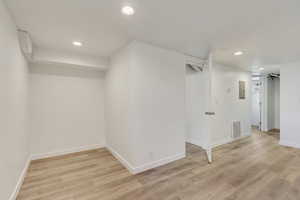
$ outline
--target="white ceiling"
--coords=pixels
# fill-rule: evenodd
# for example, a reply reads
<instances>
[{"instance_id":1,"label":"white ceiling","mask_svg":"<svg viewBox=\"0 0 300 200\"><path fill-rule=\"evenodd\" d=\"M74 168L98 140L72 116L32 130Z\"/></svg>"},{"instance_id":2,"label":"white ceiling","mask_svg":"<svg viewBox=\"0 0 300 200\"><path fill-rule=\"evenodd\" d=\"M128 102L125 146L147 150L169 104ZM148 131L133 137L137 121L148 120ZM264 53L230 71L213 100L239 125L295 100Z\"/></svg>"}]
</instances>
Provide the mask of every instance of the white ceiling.
<instances>
[{"instance_id":1,"label":"white ceiling","mask_svg":"<svg viewBox=\"0 0 300 200\"><path fill-rule=\"evenodd\" d=\"M215 53L215 59L219 62L249 69L253 66L272 66L287 62L300 61L300 0L193 0L132 0L128 1L116 0L6 0L7 4L14 16L19 28L29 31L36 46L46 48L69 51L77 51L83 54L97 56L108 56L118 49L134 39L140 40L198 57L205 57L211 48ZM132 16L123 16L120 11L121 7L127 4L132 5L137 12ZM83 41L84 46L79 48L72 45L73 40ZM242 50L245 54L239 57L233 56L233 51Z\"/></svg>"}]
</instances>

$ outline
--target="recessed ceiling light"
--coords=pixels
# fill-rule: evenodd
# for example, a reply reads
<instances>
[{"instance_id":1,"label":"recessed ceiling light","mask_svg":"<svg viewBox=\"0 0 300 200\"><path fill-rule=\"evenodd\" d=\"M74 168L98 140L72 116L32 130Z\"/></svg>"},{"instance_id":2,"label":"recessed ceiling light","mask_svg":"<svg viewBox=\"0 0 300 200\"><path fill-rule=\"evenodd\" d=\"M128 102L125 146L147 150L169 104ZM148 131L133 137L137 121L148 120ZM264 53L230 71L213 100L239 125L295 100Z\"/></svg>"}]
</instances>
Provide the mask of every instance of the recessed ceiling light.
<instances>
[{"instance_id":1,"label":"recessed ceiling light","mask_svg":"<svg viewBox=\"0 0 300 200\"><path fill-rule=\"evenodd\" d=\"M261 71L263 71L265 69L262 67L258 69Z\"/></svg>"},{"instance_id":2,"label":"recessed ceiling light","mask_svg":"<svg viewBox=\"0 0 300 200\"><path fill-rule=\"evenodd\" d=\"M135 13L134 9L130 6L124 6L122 9L122 13L125 15L133 15Z\"/></svg>"},{"instance_id":3,"label":"recessed ceiling light","mask_svg":"<svg viewBox=\"0 0 300 200\"><path fill-rule=\"evenodd\" d=\"M78 41L74 41L73 44L75 46L82 46L82 43Z\"/></svg>"},{"instance_id":4,"label":"recessed ceiling light","mask_svg":"<svg viewBox=\"0 0 300 200\"><path fill-rule=\"evenodd\" d=\"M242 51L238 51L234 53L235 56L239 56L244 54L243 53Z\"/></svg>"}]
</instances>

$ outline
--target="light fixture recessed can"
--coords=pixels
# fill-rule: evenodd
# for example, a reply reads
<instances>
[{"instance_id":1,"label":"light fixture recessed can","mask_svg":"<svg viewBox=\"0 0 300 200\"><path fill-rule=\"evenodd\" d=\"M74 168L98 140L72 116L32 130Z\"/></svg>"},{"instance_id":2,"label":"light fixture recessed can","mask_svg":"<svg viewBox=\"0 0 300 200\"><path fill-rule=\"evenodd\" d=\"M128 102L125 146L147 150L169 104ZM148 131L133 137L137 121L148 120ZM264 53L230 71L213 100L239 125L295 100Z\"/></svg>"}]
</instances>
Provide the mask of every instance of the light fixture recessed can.
<instances>
[{"instance_id":1,"label":"light fixture recessed can","mask_svg":"<svg viewBox=\"0 0 300 200\"><path fill-rule=\"evenodd\" d=\"M133 15L135 12L133 8L134 7L129 6L125 6L123 7L122 8L122 13L125 15Z\"/></svg>"},{"instance_id":2,"label":"light fixture recessed can","mask_svg":"<svg viewBox=\"0 0 300 200\"><path fill-rule=\"evenodd\" d=\"M77 41L73 41L73 45L76 46L82 46L82 42Z\"/></svg>"},{"instance_id":3,"label":"light fixture recessed can","mask_svg":"<svg viewBox=\"0 0 300 200\"><path fill-rule=\"evenodd\" d=\"M233 53L235 54L233 55L238 56L243 55L243 52L242 51L238 51Z\"/></svg>"}]
</instances>

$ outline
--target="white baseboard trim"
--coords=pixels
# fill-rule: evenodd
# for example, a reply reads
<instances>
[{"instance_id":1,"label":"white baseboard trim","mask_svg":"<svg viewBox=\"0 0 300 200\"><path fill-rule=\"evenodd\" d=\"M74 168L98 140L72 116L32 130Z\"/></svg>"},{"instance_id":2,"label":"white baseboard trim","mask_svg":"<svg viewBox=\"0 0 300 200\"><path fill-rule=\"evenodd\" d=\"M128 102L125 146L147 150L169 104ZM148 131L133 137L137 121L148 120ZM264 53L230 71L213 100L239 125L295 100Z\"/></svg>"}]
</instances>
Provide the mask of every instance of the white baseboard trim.
<instances>
[{"instance_id":1,"label":"white baseboard trim","mask_svg":"<svg viewBox=\"0 0 300 200\"><path fill-rule=\"evenodd\" d=\"M282 138L279 142L280 145L283 146L291 147L296 148L300 148L300 143L292 142L294 141L282 140Z\"/></svg>"},{"instance_id":2,"label":"white baseboard trim","mask_svg":"<svg viewBox=\"0 0 300 200\"><path fill-rule=\"evenodd\" d=\"M131 163L121 156L119 153L109 146L106 146L106 147L115 158L127 169L130 173L135 174L134 169L134 168Z\"/></svg>"},{"instance_id":3,"label":"white baseboard trim","mask_svg":"<svg viewBox=\"0 0 300 200\"><path fill-rule=\"evenodd\" d=\"M104 148L105 146L106 145L93 144L95 145L80 146L82 147L73 148L65 150L57 151L48 153L38 154L34 154L31 156L31 160L35 160L47 158L53 157L60 156L73 153L77 153L78 152L91 150L100 148Z\"/></svg>"},{"instance_id":4,"label":"white baseboard trim","mask_svg":"<svg viewBox=\"0 0 300 200\"><path fill-rule=\"evenodd\" d=\"M14 190L9 199L10 200L16 200L17 197L22 185L24 181L24 179L27 173L31 160L30 155L26 162L24 167L19 178L16 186Z\"/></svg>"},{"instance_id":5,"label":"white baseboard trim","mask_svg":"<svg viewBox=\"0 0 300 200\"><path fill-rule=\"evenodd\" d=\"M118 153L110 147L107 147L107 148L118 161L122 163L125 168L128 169L129 172L133 174L137 174L148 170L151 169L164 165L169 163L183 158L186 157L185 153L183 153L168 157L155 161L147 163L143 165L136 167L135 167L129 162L125 159Z\"/></svg>"},{"instance_id":6,"label":"white baseboard trim","mask_svg":"<svg viewBox=\"0 0 300 200\"><path fill-rule=\"evenodd\" d=\"M186 155L185 153L181 153L173 156L171 156L155 161L151 162L135 168L133 169L135 173L135 174L143 172L148 170L151 169L167 164L175 161L186 157Z\"/></svg>"},{"instance_id":7,"label":"white baseboard trim","mask_svg":"<svg viewBox=\"0 0 300 200\"><path fill-rule=\"evenodd\" d=\"M204 149L205 149L203 144L201 140L196 138L191 138L187 139L186 143L187 142L194 145L198 146Z\"/></svg>"},{"instance_id":8,"label":"white baseboard trim","mask_svg":"<svg viewBox=\"0 0 300 200\"><path fill-rule=\"evenodd\" d=\"M242 137L236 138L228 138L215 142L213 142L212 147L212 148L220 146L226 144L233 142L237 140L238 140L251 136L251 133L246 133L241 136Z\"/></svg>"}]
</instances>

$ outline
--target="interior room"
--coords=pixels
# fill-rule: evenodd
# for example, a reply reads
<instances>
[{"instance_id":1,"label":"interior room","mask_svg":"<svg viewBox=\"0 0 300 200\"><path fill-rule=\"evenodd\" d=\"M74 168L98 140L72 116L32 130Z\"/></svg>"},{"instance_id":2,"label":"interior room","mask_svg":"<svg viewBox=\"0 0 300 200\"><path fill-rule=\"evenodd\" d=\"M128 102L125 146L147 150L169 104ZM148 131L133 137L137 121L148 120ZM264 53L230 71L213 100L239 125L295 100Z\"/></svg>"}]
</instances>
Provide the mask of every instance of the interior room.
<instances>
[{"instance_id":1,"label":"interior room","mask_svg":"<svg viewBox=\"0 0 300 200\"><path fill-rule=\"evenodd\" d=\"M25 1L11 0L0 0L0 178L0 200L128 200L251 200L255 199L300 200L300 137L297 133L300 128L300 95L298 91L299 80L297 76L300 71L299 38L300 2L296 0L278 1L239 1L229 0L225 1L133 0L104 0L100 1L64 0Z\"/></svg>"}]
</instances>

